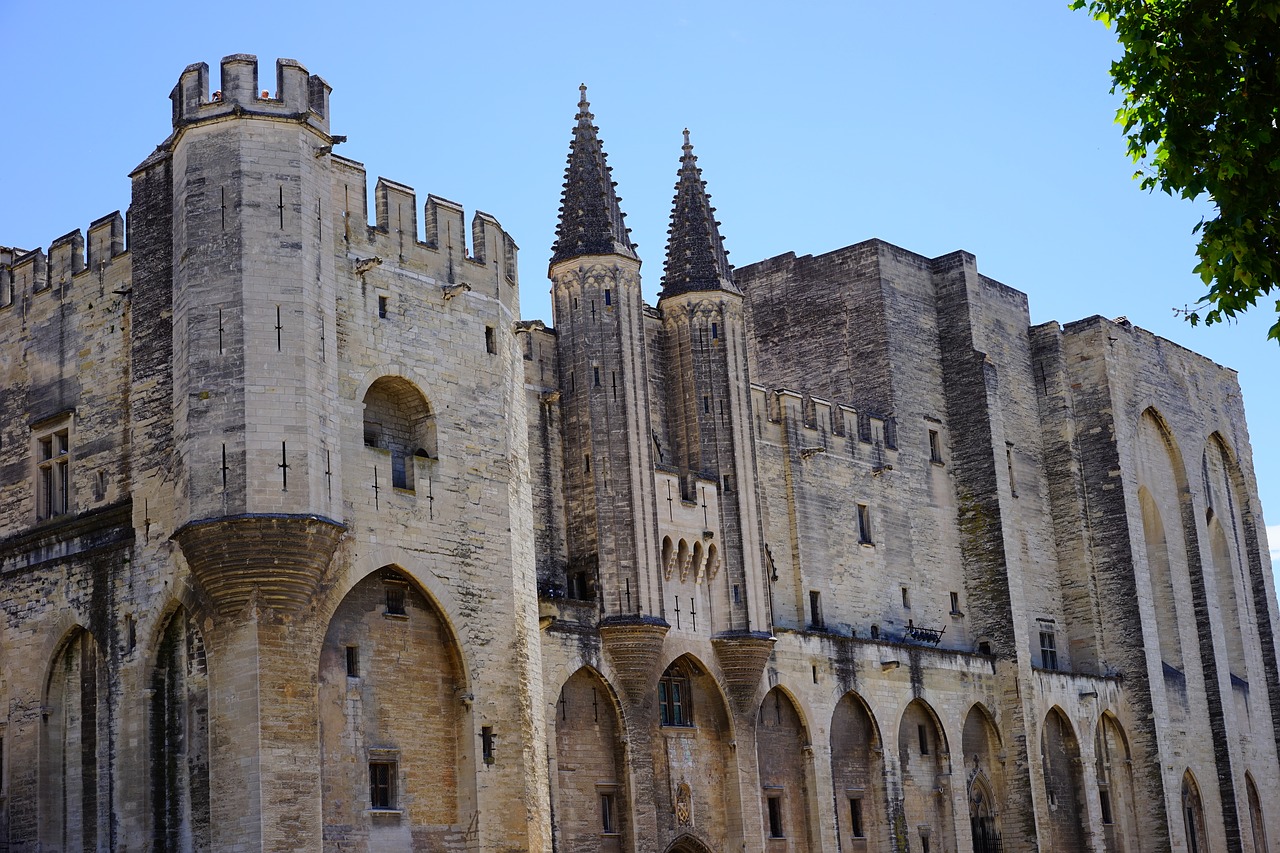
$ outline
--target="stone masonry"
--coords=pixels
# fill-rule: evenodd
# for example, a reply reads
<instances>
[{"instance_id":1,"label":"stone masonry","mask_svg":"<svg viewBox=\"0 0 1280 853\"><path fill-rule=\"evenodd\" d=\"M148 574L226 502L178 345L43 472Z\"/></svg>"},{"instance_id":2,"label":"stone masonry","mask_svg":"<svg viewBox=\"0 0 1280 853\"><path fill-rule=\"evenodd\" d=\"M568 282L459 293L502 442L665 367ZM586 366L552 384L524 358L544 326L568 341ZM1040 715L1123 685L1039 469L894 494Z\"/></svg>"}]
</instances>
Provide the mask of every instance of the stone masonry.
<instances>
[{"instance_id":1,"label":"stone masonry","mask_svg":"<svg viewBox=\"0 0 1280 853\"><path fill-rule=\"evenodd\" d=\"M651 307L585 89L581 90L549 272L555 327L520 318L516 244L492 217L379 177L370 221L364 166L334 153L328 83L287 59L264 81L255 56L231 55L213 85L207 65L188 66L172 91L173 133L134 170L131 206L34 250L0 249L0 851L544 851L628 853L751 851L1263 853L1280 844L1280 685L1276 598L1236 374L1118 318L1030 326L1026 295L982 275L967 252L929 259L874 239L818 256L785 255L731 268L687 130L681 154L659 301Z\"/></svg>"}]
</instances>

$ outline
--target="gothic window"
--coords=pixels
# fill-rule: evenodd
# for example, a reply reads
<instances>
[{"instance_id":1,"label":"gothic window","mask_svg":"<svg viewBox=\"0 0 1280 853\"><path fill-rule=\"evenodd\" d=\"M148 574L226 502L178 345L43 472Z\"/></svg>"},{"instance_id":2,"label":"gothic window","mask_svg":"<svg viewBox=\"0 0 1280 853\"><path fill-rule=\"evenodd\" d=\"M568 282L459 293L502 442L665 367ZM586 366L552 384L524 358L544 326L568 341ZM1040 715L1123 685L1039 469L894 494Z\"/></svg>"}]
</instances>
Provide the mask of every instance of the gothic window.
<instances>
[{"instance_id":1,"label":"gothic window","mask_svg":"<svg viewBox=\"0 0 1280 853\"><path fill-rule=\"evenodd\" d=\"M658 696L659 702L660 722L662 726L677 727L693 727L690 677L684 664L676 662L669 667L660 679Z\"/></svg>"},{"instance_id":2,"label":"gothic window","mask_svg":"<svg viewBox=\"0 0 1280 853\"><path fill-rule=\"evenodd\" d=\"M45 519L68 513L70 506L70 484L69 469L71 456L70 452L69 429L65 420L36 436L37 469L37 519Z\"/></svg>"}]
</instances>

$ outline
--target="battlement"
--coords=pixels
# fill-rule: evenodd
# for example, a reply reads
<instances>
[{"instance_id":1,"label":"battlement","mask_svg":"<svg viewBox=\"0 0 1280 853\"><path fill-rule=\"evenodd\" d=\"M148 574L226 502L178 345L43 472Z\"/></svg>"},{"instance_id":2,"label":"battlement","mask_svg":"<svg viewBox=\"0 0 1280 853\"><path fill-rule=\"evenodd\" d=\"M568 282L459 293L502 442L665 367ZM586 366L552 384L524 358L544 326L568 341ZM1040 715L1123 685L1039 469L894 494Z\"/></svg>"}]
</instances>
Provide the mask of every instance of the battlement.
<instances>
[{"instance_id":1,"label":"battlement","mask_svg":"<svg viewBox=\"0 0 1280 853\"><path fill-rule=\"evenodd\" d=\"M274 91L260 88L257 57L249 54L234 54L222 58L220 87L210 92L208 64L202 62L189 65L182 73L170 96L173 104L173 126L176 130L191 124L229 115L260 115L303 120L326 135L329 130L329 96L332 88L318 75L310 75L300 63L291 59L277 59Z\"/></svg>"},{"instance_id":2,"label":"battlement","mask_svg":"<svg viewBox=\"0 0 1280 853\"><path fill-rule=\"evenodd\" d=\"M376 256L429 265L445 262L453 270L465 263L476 270L495 267L508 285L517 286L517 245L492 215L479 211L474 213L468 230L463 205L430 193L422 209L423 231L419 231L416 191L410 186L379 176L374 189L374 220L369 225L366 198L367 174L362 163L332 154L335 177L335 200L342 223L340 230L348 244L369 243ZM367 223L363 230L355 226L360 221Z\"/></svg>"},{"instance_id":3,"label":"battlement","mask_svg":"<svg viewBox=\"0 0 1280 853\"><path fill-rule=\"evenodd\" d=\"M125 253L125 222L119 210L93 221L88 227L88 240L79 228L52 240L47 252L43 249L24 250L13 247L0 247L0 309L11 305L20 297L64 288L71 283L73 278L87 272L102 273L118 257Z\"/></svg>"},{"instance_id":4,"label":"battlement","mask_svg":"<svg viewBox=\"0 0 1280 853\"><path fill-rule=\"evenodd\" d=\"M896 450L896 422L893 416L859 409L851 405L830 401L786 388L770 390L753 383L751 389L753 410L765 414L760 431L762 439L779 441L783 430L794 426L796 435L813 438L813 443L805 445L802 450L820 448L825 451L828 436L844 438L848 441L878 446L890 450Z\"/></svg>"}]
</instances>

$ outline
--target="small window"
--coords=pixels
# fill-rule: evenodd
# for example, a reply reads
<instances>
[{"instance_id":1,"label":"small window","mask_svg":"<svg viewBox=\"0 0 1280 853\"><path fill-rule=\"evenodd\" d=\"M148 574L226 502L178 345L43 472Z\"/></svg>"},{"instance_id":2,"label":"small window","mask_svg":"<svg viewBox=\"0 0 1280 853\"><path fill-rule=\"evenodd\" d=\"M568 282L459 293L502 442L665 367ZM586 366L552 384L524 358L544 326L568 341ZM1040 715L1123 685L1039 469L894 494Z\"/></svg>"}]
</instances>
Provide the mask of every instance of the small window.
<instances>
[{"instance_id":1,"label":"small window","mask_svg":"<svg viewBox=\"0 0 1280 853\"><path fill-rule=\"evenodd\" d=\"M403 584L395 583L388 583L385 588L386 600L386 608L385 612L387 615L402 616L406 615L406 588Z\"/></svg>"},{"instance_id":2,"label":"small window","mask_svg":"<svg viewBox=\"0 0 1280 853\"><path fill-rule=\"evenodd\" d=\"M711 322L711 338L714 340L718 339L719 336L718 331L718 324L715 322Z\"/></svg>"},{"instance_id":3,"label":"small window","mask_svg":"<svg viewBox=\"0 0 1280 853\"><path fill-rule=\"evenodd\" d=\"M928 432L929 439L930 461L935 464L942 464L943 462L940 440L939 434L937 430L930 429Z\"/></svg>"},{"instance_id":4,"label":"small window","mask_svg":"<svg viewBox=\"0 0 1280 853\"><path fill-rule=\"evenodd\" d=\"M923 757L930 754L928 734L927 727L923 724L918 724L917 728L920 752Z\"/></svg>"},{"instance_id":5,"label":"small window","mask_svg":"<svg viewBox=\"0 0 1280 853\"><path fill-rule=\"evenodd\" d=\"M861 798L851 798L849 802L850 804L851 826L851 834L853 838L865 838L865 829L863 817L862 802Z\"/></svg>"},{"instance_id":6,"label":"small window","mask_svg":"<svg viewBox=\"0 0 1280 853\"><path fill-rule=\"evenodd\" d=\"M495 762L495 738L494 731L492 726L483 726L481 731L482 749L482 759L484 764L492 766Z\"/></svg>"},{"instance_id":7,"label":"small window","mask_svg":"<svg viewBox=\"0 0 1280 853\"><path fill-rule=\"evenodd\" d=\"M1100 786L1099 790L1100 806L1102 823L1105 825L1113 824L1113 820L1111 804L1108 787Z\"/></svg>"},{"instance_id":8,"label":"small window","mask_svg":"<svg viewBox=\"0 0 1280 853\"><path fill-rule=\"evenodd\" d=\"M987 641L980 641L978 644L978 654L989 656L992 655L992 649L990 643Z\"/></svg>"},{"instance_id":9,"label":"small window","mask_svg":"<svg viewBox=\"0 0 1280 853\"><path fill-rule=\"evenodd\" d=\"M388 303L389 301L387 296L380 295L377 297L378 311L378 317L384 319L388 317Z\"/></svg>"},{"instance_id":10,"label":"small window","mask_svg":"<svg viewBox=\"0 0 1280 853\"><path fill-rule=\"evenodd\" d=\"M1039 631L1041 654L1041 660L1043 669L1054 671L1058 670L1058 661L1056 649L1056 637L1054 631Z\"/></svg>"},{"instance_id":11,"label":"small window","mask_svg":"<svg viewBox=\"0 0 1280 853\"><path fill-rule=\"evenodd\" d=\"M821 595L819 591L810 591L809 595L810 605L810 624L812 628L820 629L824 626L821 605Z\"/></svg>"},{"instance_id":12,"label":"small window","mask_svg":"<svg viewBox=\"0 0 1280 853\"><path fill-rule=\"evenodd\" d=\"M872 624L870 628L870 633L871 639L876 640L880 639L880 629L878 624Z\"/></svg>"},{"instance_id":13,"label":"small window","mask_svg":"<svg viewBox=\"0 0 1280 853\"><path fill-rule=\"evenodd\" d=\"M611 289L607 288L604 291L604 304L608 306L612 305L612 300Z\"/></svg>"},{"instance_id":14,"label":"small window","mask_svg":"<svg viewBox=\"0 0 1280 853\"><path fill-rule=\"evenodd\" d=\"M659 683L659 702L660 722L661 726L678 727L693 727L690 686L690 679L682 663L676 663L667 669Z\"/></svg>"},{"instance_id":15,"label":"small window","mask_svg":"<svg viewBox=\"0 0 1280 853\"><path fill-rule=\"evenodd\" d=\"M950 613L953 615L960 615L961 612L959 608L959 597L958 592L953 591L949 593L950 601Z\"/></svg>"},{"instance_id":16,"label":"small window","mask_svg":"<svg viewBox=\"0 0 1280 853\"><path fill-rule=\"evenodd\" d=\"M350 678L359 678L359 651L357 646L345 646L346 675Z\"/></svg>"},{"instance_id":17,"label":"small window","mask_svg":"<svg viewBox=\"0 0 1280 853\"><path fill-rule=\"evenodd\" d=\"M902 607L905 609L910 609L910 597L909 588L904 585L901 589L901 595Z\"/></svg>"},{"instance_id":18,"label":"small window","mask_svg":"<svg viewBox=\"0 0 1280 853\"><path fill-rule=\"evenodd\" d=\"M1008 477L1011 496L1016 498L1018 495L1017 480L1016 482L1012 445L1006 446L1006 457Z\"/></svg>"},{"instance_id":19,"label":"small window","mask_svg":"<svg viewBox=\"0 0 1280 853\"><path fill-rule=\"evenodd\" d=\"M602 834L618 834L616 807L616 794L611 791L601 791L600 795L601 827Z\"/></svg>"},{"instance_id":20,"label":"small window","mask_svg":"<svg viewBox=\"0 0 1280 853\"><path fill-rule=\"evenodd\" d=\"M869 545L873 544L872 536L870 515L868 506L864 504L857 504L858 531L860 544Z\"/></svg>"},{"instance_id":21,"label":"small window","mask_svg":"<svg viewBox=\"0 0 1280 853\"><path fill-rule=\"evenodd\" d=\"M780 793L770 793L767 798L767 803L770 838L785 838L783 821L782 802L782 797Z\"/></svg>"},{"instance_id":22,"label":"small window","mask_svg":"<svg viewBox=\"0 0 1280 853\"><path fill-rule=\"evenodd\" d=\"M594 381L594 386L599 388L601 384L600 379L600 373L598 365L597 367L593 367Z\"/></svg>"},{"instance_id":23,"label":"small window","mask_svg":"<svg viewBox=\"0 0 1280 853\"><path fill-rule=\"evenodd\" d=\"M488 354L496 354L497 352L496 335L495 328L491 326L486 326L485 332L486 350Z\"/></svg>"},{"instance_id":24,"label":"small window","mask_svg":"<svg viewBox=\"0 0 1280 853\"><path fill-rule=\"evenodd\" d=\"M369 765L370 777L370 805L372 810L390 810L395 809L395 790L396 768L395 762L385 761L371 761Z\"/></svg>"},{"instance_id":25,"label":"small window","mask_svg":"<svg viewBox=\"0 0 1280 853\"><path fill-rule=\"evenodd\" d=\"M63 427L37 437L37 518L44 519L68 513L70 505L69 494L70 487L69 466L70 460L68 427Z\"/></svg>"}]
</instances>

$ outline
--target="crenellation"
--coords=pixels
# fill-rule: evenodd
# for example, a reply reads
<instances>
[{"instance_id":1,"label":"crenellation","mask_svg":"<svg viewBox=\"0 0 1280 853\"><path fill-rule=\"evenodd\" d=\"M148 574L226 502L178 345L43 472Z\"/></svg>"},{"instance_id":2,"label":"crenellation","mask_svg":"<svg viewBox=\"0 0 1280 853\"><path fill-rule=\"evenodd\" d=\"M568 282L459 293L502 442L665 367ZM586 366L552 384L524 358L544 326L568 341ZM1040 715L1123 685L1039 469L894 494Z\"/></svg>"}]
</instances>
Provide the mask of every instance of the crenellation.
<instances>
[{"instance_id":1,"label":"crenellation","mask_svg":"<svg viewBox=\"0 0 1280 853\"><path fill-rule=\"evenodd\" d=\"M92 221L88 229L87 268L98 273L116 257L125 252L125 221L118 210Z\"/></svg>"}]
</instances>

